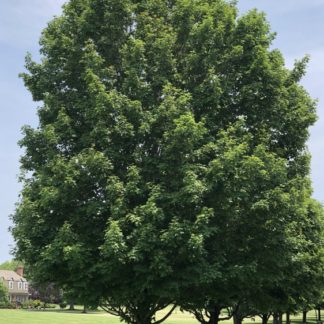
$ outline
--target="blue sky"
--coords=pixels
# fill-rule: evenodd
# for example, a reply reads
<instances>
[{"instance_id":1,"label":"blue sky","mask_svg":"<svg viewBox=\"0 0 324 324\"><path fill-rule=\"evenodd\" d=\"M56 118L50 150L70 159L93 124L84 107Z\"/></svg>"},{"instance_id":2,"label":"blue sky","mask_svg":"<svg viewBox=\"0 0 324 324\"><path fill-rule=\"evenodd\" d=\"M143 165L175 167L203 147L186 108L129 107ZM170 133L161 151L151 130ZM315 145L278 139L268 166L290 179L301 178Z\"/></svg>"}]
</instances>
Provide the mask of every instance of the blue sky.
<instances>
[{"instance_id":1,"label":"blue sky","mask_svg":"<svg viewBox=\"0 0 324 324\"><path fill-rule=\"evenodd\" d=\"M15 203L18 199L20 187L17 178L19 171L19 157L22 153L16 144L21 137L20 129L23 124L37 125L35 110L38 104L32 102L31 96L24 87L22 82L18 77L18 73L23 72L24 58L27 51L31 52L34 57L38 56L38 41L41 31L52 17L59 14L61 6L65 1L61 0L0 0L0 7L0 142L1 148L0 157L0 263L11 258L9 252L13 242L8 230L10 223L8 216L13 212ZM324 38L323 34L324 26L324 0L240 0L239 5L241 13L255 7L266 12L272 27L278 34L273 46L280 49L285 56L287 66L292 66L294 60L300 58L306 53L311 55L311 62L308 68L308 73L302 82L313 97L319 99L318 111L319 119L315 126L311 129L311 137L309 141L309 149L312 154L312 177L314 189L314 197L324 203L324 172L321 172L321 164L324 159L324 86L323 82L324 68Z\"/></svg>"}]
</instances>

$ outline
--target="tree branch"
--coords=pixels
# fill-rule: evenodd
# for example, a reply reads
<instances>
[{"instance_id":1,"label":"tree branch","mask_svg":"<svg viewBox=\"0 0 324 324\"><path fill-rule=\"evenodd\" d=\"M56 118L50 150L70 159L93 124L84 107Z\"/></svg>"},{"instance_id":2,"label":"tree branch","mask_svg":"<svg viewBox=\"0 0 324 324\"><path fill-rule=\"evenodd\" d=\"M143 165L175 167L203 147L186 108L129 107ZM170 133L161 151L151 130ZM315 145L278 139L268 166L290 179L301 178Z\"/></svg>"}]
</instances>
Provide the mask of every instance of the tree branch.
<instances>
[{"instance_id":1,"label":"tree branch","mask_svg":"<svg viewBox=\"0 0 324 324\"><path fill-rule=\"evenodd\" d=\"M177 306L175 303L171 309L164 317L159 320L154 322L154 324L158 324L161 323L167 319L172 313Z\"/></svg>"}]
</instances>

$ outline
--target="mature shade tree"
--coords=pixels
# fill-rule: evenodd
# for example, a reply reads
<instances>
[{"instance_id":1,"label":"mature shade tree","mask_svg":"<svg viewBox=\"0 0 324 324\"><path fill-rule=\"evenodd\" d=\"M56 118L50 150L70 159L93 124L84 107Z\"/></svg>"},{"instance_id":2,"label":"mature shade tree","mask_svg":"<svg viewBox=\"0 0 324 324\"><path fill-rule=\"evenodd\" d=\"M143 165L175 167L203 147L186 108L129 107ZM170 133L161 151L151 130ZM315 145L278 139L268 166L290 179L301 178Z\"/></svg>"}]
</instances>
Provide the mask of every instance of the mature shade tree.
<instances>
[{"instance_id":1,"label":"mature shade tree","mask_svg":"<svg viewBox=\"0 0 324 324\"><path fill-rule=\"evenodd\" d=\"M303 210L304 199L294 199L297 188L308 176L305 148L309 127L315 120L315 104L298 82L303 73L304 61L299 62L291 72L286 69L280 51L268 49L273 38L263 14L253 11L238 19L235 3L219 0L145 0L71 0L64 7L63 14L52 21L44 31L40 42L42 59L39 64L27 56L24 80L34 99L43 103L38 110L39 124L38 128L24 127L24 136L20 143L26 152L21 160L23 188L13 221L13 234L17 243L16 255L30 265L33 276L39 282L52 282L79 292L79 297L90 305L99 304L109 312L118 315L128 323L162 322L171 312L161 319L156 318L156 312L169 305L179 303L204 308L191 292L198 290L213 308L246 304L245 299L253 298L252 289L246 290L249 280L253 289L279 279L290 259L291 244L288 229L295 230L306 213L296 213L296 208ZM282 246L282 254L277 255L278 246Z\"/></svg>"}]
</instances>

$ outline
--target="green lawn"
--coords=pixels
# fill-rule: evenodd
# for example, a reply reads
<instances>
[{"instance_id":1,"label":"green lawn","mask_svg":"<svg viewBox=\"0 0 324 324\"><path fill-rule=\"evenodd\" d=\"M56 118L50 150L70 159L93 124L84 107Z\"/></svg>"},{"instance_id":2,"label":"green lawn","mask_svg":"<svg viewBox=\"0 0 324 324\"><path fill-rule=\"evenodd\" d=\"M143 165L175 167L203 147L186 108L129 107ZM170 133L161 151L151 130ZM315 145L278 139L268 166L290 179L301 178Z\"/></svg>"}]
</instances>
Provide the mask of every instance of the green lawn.
<instances>
[{"instance_id":1,"label":"green lawn","mask_svg":"<svg viewBox=\"0 0 324 324\"><path fill-rule=\"evenodd\" d=\"M94 312L86 314L81 314L81 312L72 312L56 310L43 311L39 310L38 311L24 310L0 310L0 324L118 324L120 323L118 318L107 314L103 312ZM164 323L169 324L198 324L190 314L182 313L177 309L172 316ZM316 323L315 316L313 312L308 313L308 323ZM260 322L259 318L255 318L255 321L249 319L244 322L247 324L258 323ZM297 318L293 318L293 323L301 323L299 315ZM227 324L232 323L232 321L224 321L223 324Z\"/></svg>"},{"instance_id":2,"label":"green lawn","mask_svg":"<svg viewBox=\"0 0 324 324\"><path fill-rule=\"evenodd\" d=\"M106 323L113 324L119 324L119 319L102 313L88 314L82 314L79 312L75 312L71 313L63 311L44 311L40 310L38 311L22 310L0 310L0 323L3 324L93 324L102 324Z\"/></svg>"}]
</instances>

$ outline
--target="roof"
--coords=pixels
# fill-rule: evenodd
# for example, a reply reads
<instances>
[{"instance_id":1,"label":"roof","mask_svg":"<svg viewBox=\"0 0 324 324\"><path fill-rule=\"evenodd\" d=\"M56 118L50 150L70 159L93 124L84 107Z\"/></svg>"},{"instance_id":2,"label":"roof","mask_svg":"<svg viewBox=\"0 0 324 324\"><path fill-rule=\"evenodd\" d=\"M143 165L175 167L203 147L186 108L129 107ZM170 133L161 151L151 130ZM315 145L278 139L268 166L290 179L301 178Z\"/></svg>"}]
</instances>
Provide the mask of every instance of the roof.
<instances>
[{"instance_id":1,"label":"roof","mask_svg":"<svg viewBox=\"0 0 324 324\"><path fill-rule=\"evenodd\" d=\"M10 270L0 270L0 278L4 278L4 280L22 281L27 281L27 280L19 275L14 271Z\"/></svg>"}]
</instances>

